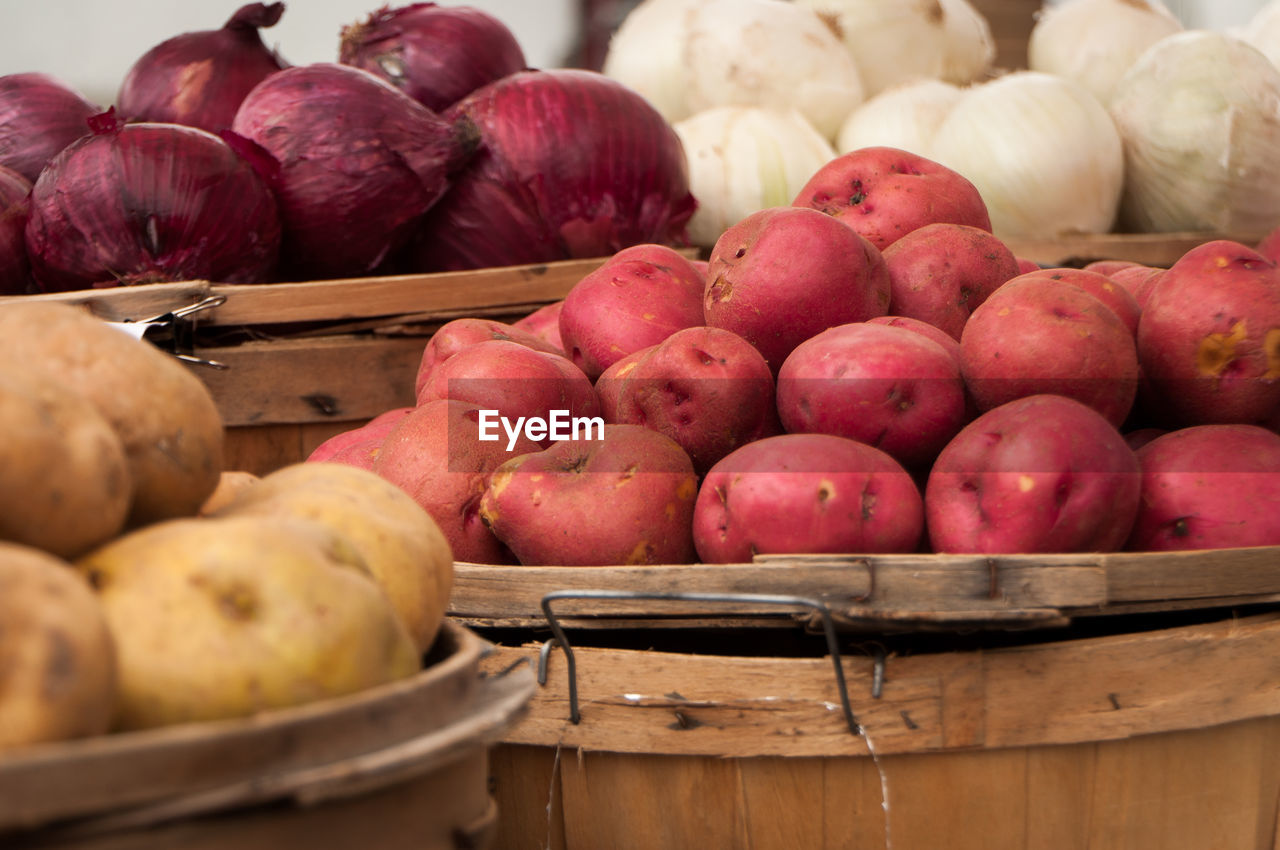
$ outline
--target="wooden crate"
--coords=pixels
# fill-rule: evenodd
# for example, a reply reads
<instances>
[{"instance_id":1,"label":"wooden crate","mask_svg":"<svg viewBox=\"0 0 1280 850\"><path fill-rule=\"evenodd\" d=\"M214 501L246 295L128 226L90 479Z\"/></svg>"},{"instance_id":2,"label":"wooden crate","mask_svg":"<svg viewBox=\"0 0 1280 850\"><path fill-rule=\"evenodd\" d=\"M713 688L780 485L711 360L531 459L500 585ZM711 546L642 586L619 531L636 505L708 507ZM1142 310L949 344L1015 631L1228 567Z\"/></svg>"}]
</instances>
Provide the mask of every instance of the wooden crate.
<instances>
[{"instance_id":1,"label":"wooden crate","mask_svg":"<svg viewBox=\"0 0 1280 850\"><path fill-rule=\"evenodd\" d=\"M236 847L251 850L301 850L305 848L445 848L489 846L498 814L488 787L488 752L525 710L533 693L534 679L527 666L483 675L479 664L488 644L463 627L447 622L428 665L414 678L344 697L239 719L182 725L29 747L0 756L0 846L7 848L47 847L99 850Z\"/></svg>"},{"instance_id":2,"label":"wooden crate","mask_svg":"<svg viewBox=\"0 0 1280 850\"><path fill-rule=\"evenodd\" d=\"M1026 68L1028 43L1038 13L1043 5L1041 0L972 0L974 6L988 21L996 50L994 65L998 70L1017 70Z\"/></svg>"}]
</instances>

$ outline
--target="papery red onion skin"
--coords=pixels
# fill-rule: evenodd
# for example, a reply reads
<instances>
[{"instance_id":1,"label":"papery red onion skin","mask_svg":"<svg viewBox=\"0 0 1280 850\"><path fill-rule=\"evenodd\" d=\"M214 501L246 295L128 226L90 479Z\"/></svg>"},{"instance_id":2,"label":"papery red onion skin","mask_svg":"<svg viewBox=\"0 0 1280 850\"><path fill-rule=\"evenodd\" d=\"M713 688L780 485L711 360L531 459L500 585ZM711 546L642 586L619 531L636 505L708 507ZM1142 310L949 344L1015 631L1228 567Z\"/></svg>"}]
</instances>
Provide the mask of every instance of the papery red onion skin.
<instances>
[{"instance_id":1,"label":"papery red onion skin","mask_svg":"<svg viewBox=\"0 0 1280 850\"><path fill-rule=\"evenodd\" d=\"M17 73L0 77L0 164L16 171L28 180L34 182L48 161L70 143L88 134L87 119L102 110L69 86L51 75L39 73Z\"/></svg>"},{"instance_id":2,"label":"papery red onion skin","mask_svg":"<svg viewBox=\"0 0 1280 850\"><path fill-rule=\"evenodd\" d=\"M641 95L597 72L575 69L520 71L473 92L444 114L470 116L480 131L483 147L442 200L429 213L413 249L412 266L417 271L458 270L605 256L639 243L688 246L686 226L697 205L689 189L687 164L680 140L666 120Z\"/></svg>"},{"instance_id":3,"label":"papery red onion skin","mask_svg":"<svg viewBox=\"0 0 1280 850\"><path fill-rule=\"evenodd\" d=\"M233 124L234 131L258 143L279 161L280 173L275 188L284 227L281 274L294 280L366 275L375 271L413 236L427 210L446 192L450 178L476 150L477 136L469 120L446 120L373 74L334 62L288 68L267 79L245 98Z\"/></svg>"},{"instance_id":4,"label":"papery red onion skin","mask_svg":"<svg viewBox=\"0 0 1280 850\"><path fill-rule=\"evenodd\" d=\"M14 170L0 166L0 295L20 295L30 293L33 288L29 271L24 235L28 212L28 198L31 187L31 182Z\"/></svg>"},{"instance_id":5,"label":"papery red onion skin","mask_svg":"<svg viewBox=\"0 0 1280 850\"><path fill-rule=\"evenodd\" d=\"M41 291L60 291L164 281L205 280L222 283L261 283L271 279L278 259L281 231L275 199L263 179L220 138L198 128L162 123L135 123L111 128L100 124L94 134L75 142L54 158L32 187L30 216L25 234L33 278Z\"/></svg>"},{"instance_id":6,"label":"papery red onion skin","mask_svg":"<svg viewBox=\"0 0 1280 850\"><path fill-rule=\"evenodd\" d=\"M435 3L415 3L395 8L384 6L362 22L342 28L339 61L378 75L438 113L480 87L526 67L526 57L515 35L501 20L481 10L466 6L442 7Z\"/></svg>"},{"instance_id":7,"label":"papery red onion skin","mask_svg":"<svg viewBox=\"0 0 1280 850\"><path fill-rule=\"evenodd\" d=\"M116 108L126 119L183 124L216 132L230 127L240 103L252 88L263 79L288 65L275 51L264 46L258 28L274 26L284 12L284 3L269 4L253 3L241 7L221 29L183 33L158 44L142 55L127 72L117 96Z\"/></svg>"}]
</instances>

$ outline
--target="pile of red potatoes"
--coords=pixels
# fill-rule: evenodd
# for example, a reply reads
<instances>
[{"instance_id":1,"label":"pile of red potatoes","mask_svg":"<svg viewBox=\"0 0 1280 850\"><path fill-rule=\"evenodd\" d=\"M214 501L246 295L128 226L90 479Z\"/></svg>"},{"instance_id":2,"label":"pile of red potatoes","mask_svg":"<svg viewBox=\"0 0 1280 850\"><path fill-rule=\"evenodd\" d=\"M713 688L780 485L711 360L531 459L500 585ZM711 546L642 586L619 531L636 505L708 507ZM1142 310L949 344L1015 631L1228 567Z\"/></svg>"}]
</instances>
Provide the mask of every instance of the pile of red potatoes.
<instances>
[{"instance_id":1,"label":"pile of red potatoes","mask_svg":"<svg viewBox=\"0 0 1280 850\"><path fill-rule=\"evenodd\" d=\"M834 159L816 173L790 206L761 210L725 231L703 263L661 244L622 249L575 285L566 298L512 324L479 318L456 319L439 329L424 348L413 407L393 410L320 446L310 458L370 468L412 494L442 526L459 561L495 564L613 565L745 562L762 553L1008 553L1196 549L1280 545L1280 235L1252 246L1224 240L1201 243L1166 270L1118 260L1047 270L1020 258L992 233L985 203L969 180L933 161L893 148L862 148Z\"/></svg>"}]
</instances>

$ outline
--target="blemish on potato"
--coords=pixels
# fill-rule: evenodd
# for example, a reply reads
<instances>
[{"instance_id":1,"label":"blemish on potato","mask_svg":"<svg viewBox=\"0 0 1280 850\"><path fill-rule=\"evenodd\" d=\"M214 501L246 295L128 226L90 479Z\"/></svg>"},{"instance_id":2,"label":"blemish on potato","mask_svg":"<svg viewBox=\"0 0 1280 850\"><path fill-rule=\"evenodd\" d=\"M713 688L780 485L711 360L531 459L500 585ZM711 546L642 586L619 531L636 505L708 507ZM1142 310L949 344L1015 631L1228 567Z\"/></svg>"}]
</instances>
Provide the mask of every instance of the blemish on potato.
<instances>
[{"instance_id":1,"label":"blemish on potato","mask_svg":"<svg viewBox=\"0 0 1280 850\"><path fill-rule=\"evenodd\" d=\"M819 503L824 503L834 496L837 491L833 482L827 479L822 479L819 483L817 495Z\"/></svg>"},{"instance_id":2,"label":"blemish on potato","mask_svg":"<svg viewBox=\"0 0 1280 850\"><path fill-rule=\"evenodd\" d=\"M650 563L656 548L649 541L645 540L638 543L629 554L625 563L630 564L641 564Z\"/></svg>"},{"instance_id":3,"label":"blemish on potato","mask_svg":"<svg viewBox=\"0 0 1280 850\"><path fill-rule=\"evenodd\" d=\"M510 483L513 477L513 471L506 469L497 469L490 477L488 484L492 499L497 499Z\"/></svg>"},{"instance_id":4,"label":"blemish on potato","mask_svg":"<svg viewBox=\"0 0 1280 850\"><path fill-rule=\"evenodd\" d=\"M619 488L625 485L631 481L637 473L639 469L639 463L632 463L623 469L614 485L615 488Z\"/></svg>"},{"instance_id":5,"label":"blemish on potato","mask_svg":"<svg viewBox=\"0 0 1280 850\"><path fill-rule=\"evenodd\" d=\"M693 499L697 493L697 485L696 478L691 476L683 479L678 486L676 492L677 498L686 501ZM726 493L718 486L715 491L720 498L722 503L727 501Z\"/></svg>"},{"instance_id":6,"label":"blemish on potato","mask_svg":"<svg viewBox=\"0 0 1280 850\"><path fill-rule=\"evenodd\" d=\"M1246 338L1247 328L1244 319L1234 323L1227 333L1210 333L1201 339L1196 356L1196 365L1200 374L1207 377L1221 376L1231 362L1236 359L1236 351L1239 344Z\"/></svg>"},{"instance_id":7,"label":"blemish on potato","mask_svg":"<svg viewBox=\"0 0 1280 850\"><path fill-rule=\"evenodd\" d=\"M1267 369L1263 376L1263 380L1275 380L1280 379L1280 328L1271 328L1264 336L1263 345Z\"/></svg>"},{"instance_id":8,"label":"blemish on potato","mask_svg":"<svg viewBox=\"0 0 1280 850\"><path fill-rule=\"evenodd\" d=\"M1023 474L1018 477L1018 488L1020 492L1025 493L1030 491L1035 488L1036 484L1035 480L1031 476Z\"/></svg>"},{"instance_id":9,"label":"blemish on potato","mask_svg":"<svg viewBox=\"0 0 1280 850\"><path fill-rule=\"evenodd\" d=\"M256 594L248 587L242 584L234 584L216 595L216 600L219 612L229 619L240 621L250 620L258 611L258 602Z\"/></svg>"}]
</instances>

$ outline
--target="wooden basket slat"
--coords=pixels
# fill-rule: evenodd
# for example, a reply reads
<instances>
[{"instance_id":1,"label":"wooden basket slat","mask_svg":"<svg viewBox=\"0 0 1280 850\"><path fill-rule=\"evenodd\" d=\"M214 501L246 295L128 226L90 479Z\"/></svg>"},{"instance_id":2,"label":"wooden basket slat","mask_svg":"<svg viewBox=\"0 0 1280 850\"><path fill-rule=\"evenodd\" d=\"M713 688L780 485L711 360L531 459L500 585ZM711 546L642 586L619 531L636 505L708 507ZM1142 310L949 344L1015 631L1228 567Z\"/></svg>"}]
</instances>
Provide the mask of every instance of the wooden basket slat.
<instances>
[{"instance_id":1,"label":"wooden basket slat","mask_svg":"<svg viewBox=\"0 0 1280 850\"><path fill-rule=\"evenodd\" d=\"M854 735L845 724L830 659L708 655L681 653L575 646L580 723L570 723L565 660L558 651L550 654L547 679L526 717L504 739L506 743L623 753L750 757L869 756L867 737L878 755L1051 745L1123 739L1136 735L1201 728L1280 714L1280 611L1189 626L990 649L887 657L879 697L872 692L876 672L871 658L845 655L842 659L851 708L865 735ZM483 664L502 665L538 655L539 646L502 647Z\"/></svg>"},{"instance_id":2,"label":"wooden basket slat","mask_svg":"<svg viewBox=\"0 0 1280 850\"><path fill-rule=\"evenodd\" d=\"M626 567L564 567L456 565L450 614L472 624L503 626L545 623L541 600L549 593L589 589L653 594L702 593L800 596L819 600L844 621L932 625L989 623L1000 626L1056 621L1061 618L1266 602L1280 594L1280 547L1247 548L1165 553L1152 552L985 556L931 554L848 556L810 555L761 556L751 564ZM638 619L690 618L710 624L723 616L727 623L753 617L775 622L780 613L808 613L801 609L748 601L731 603L643 599L557 599L553 613L580 627L632 627Z\"/></svg>"},{"instance_id":3,"label":"wooden basket slat","mask_svg":"<svg viewBox=\"0 0 1280 850\"><path fill-rule=\"evenodd\" d=\"M7 300L50 300L82 305L108 321L142 320L190 305L212 295L225 297L225 303L199 313L200 324L218 327L289 323L324 322L376 317L443 313L465 313L475 308L510 308L514 310L558 300L583 276L604 262L601 258L453 272L369 277L268 284L214 284L207 281L186 281L0 298L0 304Z\"/></svg>"},{"instance_id":4,"label":"wooden basket slat","mask_svg":"<svg viewBox=\"0 0 1280 850\"><path fill-rule=\"evenodd\" d=\"M349 696L265 713L249 718L175 726L32 746L0 757L0 835L9 830L147 804L248 780L267 772L296 770L349 758L392 745L434 725L455 721L478 682L479 660L487 644L455 623L446 622L439 649L448 655L414 677Z\"/></svg>"},{"instance_id":5,"label":"wooden basket slat","mask_svg":"<svg viewBox=\"0 0 1280 850\"><path fill-rule=\"evenodd\" d=\"M1007 238L1003 240L1015 255L1048 266L1080 266L1095 260L1122 259L1156 267L1168 267L1189 250L1205 242L1220 239L1227 239L1253 246L1266 234L1260 233L1173 232L1169 233L1142 233L1066 234L1043 238Z\"/></svg>"}]
</instances>

